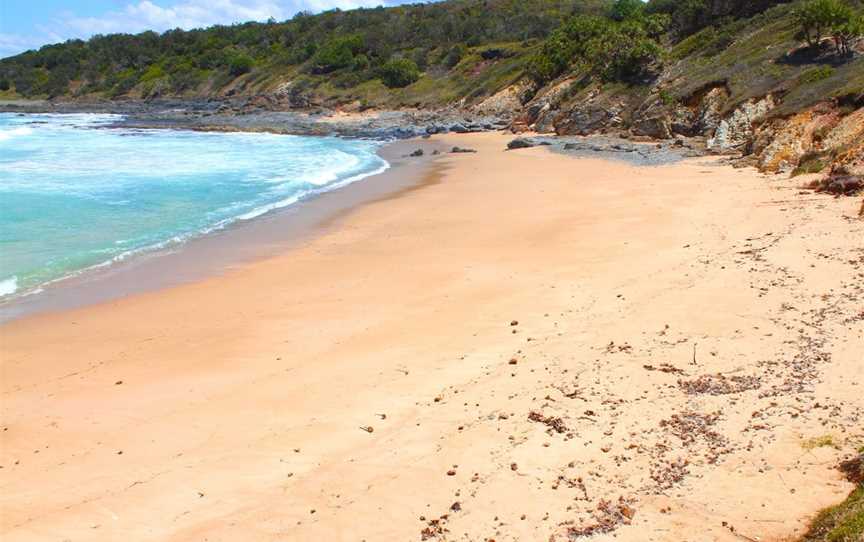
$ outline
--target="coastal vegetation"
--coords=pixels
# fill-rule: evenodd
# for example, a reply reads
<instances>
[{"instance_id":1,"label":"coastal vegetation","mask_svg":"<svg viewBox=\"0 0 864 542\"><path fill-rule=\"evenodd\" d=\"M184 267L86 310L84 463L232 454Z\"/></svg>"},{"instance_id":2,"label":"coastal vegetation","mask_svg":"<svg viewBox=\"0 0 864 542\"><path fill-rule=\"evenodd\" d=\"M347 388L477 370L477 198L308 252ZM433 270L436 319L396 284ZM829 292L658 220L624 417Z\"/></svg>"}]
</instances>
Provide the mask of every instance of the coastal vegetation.
<instances>
[{"instance_id":1,"label":"coastal vegetation","mask_svg":"<svg viewBox=\"0 0 864 542\"><path fill-rule=\"evenodd\" d=\"M478 101L526 78L538 88L568 76L609 85L622 84L635 90L652 83L665 68L679 63L686 83L702 81L704 69L716 70L734 86L736 78L749 87L760 87L757 72L730 73L750 59L774 70L772 81L795 81L794 86L838 90L844 78L854 89L862 82L838 69L829 74L821 61L811 66L766 61L765 48L793 46L795 40L804 40L815 52L829 36L839 56L853 58L852 42L864 32L860 0L683 0L528 0L450 0L436 3L298 15L287 21L253 22L202 29L103 35L51 45L0 60L0 93L7 97L88 99L93 98L227 97L269 93L290 87L292 97L303 96L293 105L361 103L371 107L440 106L459 100ZM676 89L667 89L668 96L676 97ZM772 27L768 36L760 31Z\"/></svg>"}]
</instances>

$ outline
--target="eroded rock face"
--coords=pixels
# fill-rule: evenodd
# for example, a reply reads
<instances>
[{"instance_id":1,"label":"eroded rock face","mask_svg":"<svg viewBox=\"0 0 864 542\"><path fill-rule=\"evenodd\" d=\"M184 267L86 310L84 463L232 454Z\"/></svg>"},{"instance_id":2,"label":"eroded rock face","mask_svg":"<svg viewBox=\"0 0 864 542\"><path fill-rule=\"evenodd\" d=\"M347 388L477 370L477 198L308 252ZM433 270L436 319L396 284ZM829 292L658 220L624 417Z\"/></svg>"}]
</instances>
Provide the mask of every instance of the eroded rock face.
<instances>
[{"instance_id":1,"label":"eroded rock face","mask_svg":"<svg viewBox=\"0 0 864 542\"><path fill-rule=\"evenodd\" d=\"M769 95L759 100L753 100L746 102L734 110L732 114L719 122L712 138L708 140L708 147L714 150L720 151L737 150L743 148L753 137L755 124L763 119L768 112L776 105L773 96Z\"/></svg>"},{"instance_id":2,"label":"eroded rock face","mask_svg":"<svg viewBox=\"0 0 864 542\"><path fill-rule=\"evenodd\" d=\"M845 147L850 146L854 146L864 138L864 108L860 108L844 117L826 134L822 141L823 147L829 150L834 150L839 151Z\"/></svg>"},{"instance_id":3,"label":"eroded rock face","mask_svg":"<svg viewBox=\"0 0 864 542\"><path fill-rule=\"evenodd\" d=\"M568 113L559 116L555 121L555 132L559 135L588 135L599 131L611 125L616 116L614 112L602 106L591 104L586 104L575 108Z\"/></svg>"},{"instance_id":4,"label":"eroded rock face","mask_svg":"<svg viewBox=\"0 0 864 542\"><path fill-rule=\"evenodd\" d=\"M488 97L478 104L471 108L472 112L485 115L494 115L502 117L510 116L515 111L519 111L522 107L522 97L530 86L528 81L523 80L507 87L493 95Z\"/></svg>"},{"instance_id":5,"label":"eroded rock face","mask_svg":"<svg viewBox=\"0 0 864 542\"><path fill-rule=\"evenodd\" d=\"M543 133L550 133L555 131L554 122L559 115L561 102L566 93L574 83L574 79L566 79L543 91L532 99L526 106L522 114L512 123L511 130L515 132L532 131Z\"/></svg>"},{"instance_id":6,"label":"eroded rock face","mask_svg":"<svg viewBox=\"0 0 864 542\"><path fill-rule=\"evenodd\" d=\"M666 113L658 113L653 115L634 120L631 130L632 134L651 137L657 139L668 139L672 137L671 117Z\"/></svg>"},{"instance_id":7,"label":"eroded rock face","mask_svg":"<svg viewBox=\"0 0 864 542\"><path fill-rule=\"evenodd\" d=\"M810 152L821 150L818 137L835 126L840 118L838 113L832 109L826 110L821 111L813 109L804 111L785 120L771 123L771 139L758 154L757 164L761 170L774 173L784 171L789 171L796 167L804 155Z\"/></svg>"},{"instance_id":8,"label":"eroded rock face","mask_svg":"<svg viewBox=\"0 0 864 542\"><path fill-rule=\"evenodd\" d=\"M832 166L831 174L841 176L855 176L864 178L864 134L858 136L855 140L838 153Z\"/></svg>"},{"instance_id":9,"label":"eroded rock face","mask_svg":"<svg viewBox=\"0 0 864 542\"><path fill-rule=\"evenodd\" d=\"M730 95L724 86L714 88L707 92L700 102L695 125L693 130L698 134L708 136L713 136L719 126L722 119L722 112L723 106Z\"/></svg>"}]
</instances>

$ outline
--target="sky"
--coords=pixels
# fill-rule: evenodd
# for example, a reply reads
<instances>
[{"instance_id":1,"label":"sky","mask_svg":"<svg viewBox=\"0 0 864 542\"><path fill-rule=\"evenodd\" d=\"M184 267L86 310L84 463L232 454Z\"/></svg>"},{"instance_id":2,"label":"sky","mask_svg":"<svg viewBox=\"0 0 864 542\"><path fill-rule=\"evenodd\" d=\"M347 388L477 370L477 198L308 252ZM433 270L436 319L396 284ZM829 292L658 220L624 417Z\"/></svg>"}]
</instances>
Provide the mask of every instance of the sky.
<instances>
[{"instance_id":1,"label":"sky","mask_svg":"<svg viewBox=\"0 0 864 542\"><path fill-rule=\"evenodd\" d=\"M60 42L73 38L87 38L95 34L119 33L136 33L146 30L163 31L177 27L187 29L255 20L264 21L271 17L280 20L288 19L300 11L318 12L334 8L346 9L408 3L410 0L0 0L0 58L9 56L50 43Z\"/></svg>"}]
</instances>

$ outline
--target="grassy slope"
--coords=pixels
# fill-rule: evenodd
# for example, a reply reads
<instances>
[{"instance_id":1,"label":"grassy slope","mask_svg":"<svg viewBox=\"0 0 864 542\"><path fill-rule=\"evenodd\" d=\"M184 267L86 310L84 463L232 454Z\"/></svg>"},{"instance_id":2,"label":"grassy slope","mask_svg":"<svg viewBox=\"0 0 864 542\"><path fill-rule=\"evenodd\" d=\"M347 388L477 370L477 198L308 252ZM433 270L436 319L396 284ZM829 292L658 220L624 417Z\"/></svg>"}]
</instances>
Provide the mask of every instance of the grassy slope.
<instances>
[{"instance_id":1,"label":"grassy slope","mask_svg":"<svg viewBox=\"0 0 864 542\"><path fill-rule=\"evenodd\" d=\"M864 539L864 486L859 486L844 502L835 506L822 511L813 522L807 534L803 537L801 542L859 542Z\"/></svg>"},{"instance_id":2,"label":"grassy slope","mask_svg":"<svg viewBox=\"0 0 864 542\"><path fill-rule=\"evenodd\" d=\"M832 54L815 59L787 54L802 45L795 37L797 30L792 14L795 4L779 5L749 20L733 22L719 31L707 29L677 44L671 51L672 58L678 60L672 68L675 75L669 90L675 97L683 98L713 83L725 82L731 93L731 106L772 92L783 94L783 102L774 114L782 115L791 113L825 99L848 94L864 93L864 58L860 57L850 62L838 64ZM731 39L732 44L718 52L718 44Z\"/></svg>"},{"instance_id":3,"label":"grassy slope","mask_svg":"<svg viewBox=\"0 0 864 542\"><path fill-rule=\"evenodd\" d=\"M860 57L851 61L838 64L832 54L816 58L792 54L801 44L795 37L797 29L792 13L795 3L775 7L749 20L735 22L718 31L707 29L684 40L672 49L671 56L677 60L672 69L675 76L668 90L677 98L684 98L712 84L724 82L731 94L730 106L771 93L781 94L784 100L774 114L783 115L794 112L828 98L864 92L864 58ZM718 44L731 39L732 44L718 52Z\"/></svg>"},{"instance_id":4,"label":"grassy slope","mask_svg":"<svg viewBox=\"0 0 864 542\"><path fill-rule=\"evenodd\" d=\"M467 97L469 102L476 101L516 82L521 78L526 63L533 48L521 42L488 44L470 49L460 63L450 70L437 69L427 70L417 82L402 89L387 89L377 78L348 89L341 89L333 85L324 77L309 78L315 87L314 94L319 101L333 105L357 101L372 107L382 108L410 106L435 108L448 105ZM492 47L508 50L510 57L490 61L483 60L481 52Z\"/></svg>"}]
</instances>

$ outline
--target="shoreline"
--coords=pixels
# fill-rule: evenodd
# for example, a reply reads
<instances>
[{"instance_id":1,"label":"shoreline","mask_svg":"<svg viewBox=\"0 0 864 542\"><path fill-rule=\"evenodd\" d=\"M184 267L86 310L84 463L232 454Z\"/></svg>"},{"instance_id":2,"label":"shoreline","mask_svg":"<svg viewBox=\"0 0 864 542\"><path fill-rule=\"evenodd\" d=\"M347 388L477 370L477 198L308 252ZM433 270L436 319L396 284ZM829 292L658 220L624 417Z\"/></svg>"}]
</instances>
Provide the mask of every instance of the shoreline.
<instances>
[{"instance_id":1,"label":"shoreline","mask_svg":"<svg viewBox=\"0 0 864 542\"><path fill-rule=\"evenodd\" d=\"M798 535L818 509L843 500L851 488L832 467L862 443L864 319L861 315L864 224L854 218L858 201L800 192L799 183L721 164L714 156L645 167L530 148L505 152L507 134L435 135L429 142L477 148L478 154L443 155L409 187L346 209L302 244L199 280L75 310L46 313L2 325L3 336L0 530L11 542L55 538L193 541L201 538L323 540L570 540L592 535L598 540L775 540Z\"/></svg>"},{"instance_id":2,"label":"shoreline","mask_svg":"<svg viewBox=\"0 0 864 542\"><path fill-rule=\"evenodd\" d=\"M360 180L310 197L288 206L271 210L249 220L235 221L223 228L198 235L167 247L141 251L117 262L107 262L43 284L35 292L16 295L0 303L0 325L21 318L46 312L67 310L111 301L131 295L167 288L221 274L232 268L282 253L326 230L332 222L355 206L374 201L414 187L425 175L434 159L431 151L442 150L440 145L426 140L398 140L383 144L378 153L389 165L385 171L367 176ZM417 148L425 149L424 157L410 158L405 156Z\"/></svg>"}]
</instances>

